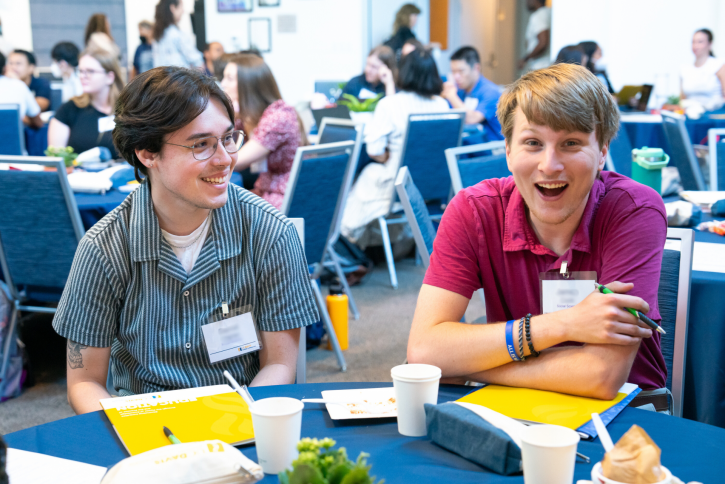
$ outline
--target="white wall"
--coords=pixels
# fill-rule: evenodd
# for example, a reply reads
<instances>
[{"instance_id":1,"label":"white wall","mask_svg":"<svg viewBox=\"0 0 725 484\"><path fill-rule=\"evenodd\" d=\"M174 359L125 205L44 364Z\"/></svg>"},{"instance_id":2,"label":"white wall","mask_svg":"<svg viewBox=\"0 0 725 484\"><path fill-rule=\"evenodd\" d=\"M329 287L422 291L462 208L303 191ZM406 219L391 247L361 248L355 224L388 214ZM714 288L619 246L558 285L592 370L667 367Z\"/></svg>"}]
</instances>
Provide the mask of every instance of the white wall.
<instances>
[{"instance_id":1,"label":"white wall","mask_svg":"<svg viewBox=\"0 0 725 484\"><path fill-rule=\"evenodd\" d=\"M601 46L608 61L607 71L614 88L618 90L624 85L655 84L657 97L661 103L666 95L679 93L679 69L682 64L694 62L691 46L692 33L701 28L708 28L713 31L715 38L713 46L714 53L721 57L725 56L725 2L717 0L554 0L553 5L551 54L554 59L561 47L587 40L594 40Z\"/></svg>"},{"instance_id":2,"label":"white wall","mask_svg":"<svg viewBox=\"0 0 725 484\"><path fill-rule=\"evenodd\" d=\"M0 20L2 21L3 37L7 42L11 43L13 48L22 49L32 51L33 47L30 13L30 5L28 0L0 0Z\"/></svg>"}]
</instances>

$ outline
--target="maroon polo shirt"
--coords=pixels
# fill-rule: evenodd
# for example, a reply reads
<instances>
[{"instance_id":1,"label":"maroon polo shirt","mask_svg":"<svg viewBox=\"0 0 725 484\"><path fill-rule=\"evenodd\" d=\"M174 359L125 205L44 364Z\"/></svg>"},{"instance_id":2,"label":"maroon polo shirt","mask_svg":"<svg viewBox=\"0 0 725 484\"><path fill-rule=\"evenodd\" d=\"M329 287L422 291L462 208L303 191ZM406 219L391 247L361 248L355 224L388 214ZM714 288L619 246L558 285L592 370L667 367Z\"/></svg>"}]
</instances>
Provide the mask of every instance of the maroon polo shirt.
<instances>
[{"instance_id":1,"label":"maroon polo shirt","mask_svg":"<svg viewBox=\"0 0 725 484\"><path fill-rule=\"evenodd\" d=\"M657 299L661 263L667 231L667 219L663 201L655 191L619 174L604 171L594 183L581 221L573 237L569 251L560 257L540 243L527 219L525 203L512 177L486 180L457 194L446 209L435 240L429 268L423 283L452 291L468 298L480 287L484 290L488 322L499 322L520 318L527 314L541 314L539 273L550 271L558 272L563 261L568 261L569 271L596 271L598 283L605 284L615 281L635 283L631 294L646 300L650 307L649 317L660 321ZM653 338L643 339L627 380L647 390L665 387L667 372L660 345L660 334L654 331Z\"/></svg>"}]
</instances>

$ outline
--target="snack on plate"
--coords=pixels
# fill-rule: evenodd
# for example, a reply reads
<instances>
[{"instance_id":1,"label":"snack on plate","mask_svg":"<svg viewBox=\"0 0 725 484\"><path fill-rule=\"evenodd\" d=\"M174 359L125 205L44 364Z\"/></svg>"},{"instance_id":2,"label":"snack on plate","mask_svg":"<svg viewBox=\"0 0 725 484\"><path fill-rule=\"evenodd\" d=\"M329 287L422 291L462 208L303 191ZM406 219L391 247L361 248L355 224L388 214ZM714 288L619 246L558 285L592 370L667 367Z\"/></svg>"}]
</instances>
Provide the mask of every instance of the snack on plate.
<instances>
[{"instance_id":1,"label":"snack on plate","mask_svg":"<svg viewBox=\"0 0 725 484\"><path fill-rule=\"evenodd\" d=\"M660 462L661 450L641 427L633 425L616 444L614 448L606 453L601 464L604 477L618 482L632 484L653 484L661 482L665 477L665 473L661 468Z\"/></svg>"}]
</instances>

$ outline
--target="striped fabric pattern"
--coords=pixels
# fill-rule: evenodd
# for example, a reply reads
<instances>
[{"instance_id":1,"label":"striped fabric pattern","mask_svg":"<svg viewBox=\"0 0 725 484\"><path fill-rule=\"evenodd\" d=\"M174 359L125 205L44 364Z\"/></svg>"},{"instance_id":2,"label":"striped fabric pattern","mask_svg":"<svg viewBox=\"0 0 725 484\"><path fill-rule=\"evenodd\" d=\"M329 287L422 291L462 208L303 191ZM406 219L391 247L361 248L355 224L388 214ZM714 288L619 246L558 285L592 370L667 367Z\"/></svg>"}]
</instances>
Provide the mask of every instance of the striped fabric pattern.
<instances>
[{"instance_id":1,"label":"striped fabric pattern","mask_svg":"<svg viewBox=\"0 0 725 484\"><path fill-rule=\"evenodd\" d=\"M226 301L231 309L251 310L260 331L280 331L306 326L320 320L308 277L307 261L293 224L266 201L235 185L229 185L227 204L214 211L209 233L191 273L187 275L173 251L162 235L152 204L149 188L145 182L117 208L96 224L80 242L66 286L53 322L54 329L63 337L91 347L111 347L111 369L115 388L121 396L225 383L222 371L227 370L241 383L249 384L260 369L258 352L210 364L200 326L221 319L221 304Z\"/></svg>"}]
</instances>

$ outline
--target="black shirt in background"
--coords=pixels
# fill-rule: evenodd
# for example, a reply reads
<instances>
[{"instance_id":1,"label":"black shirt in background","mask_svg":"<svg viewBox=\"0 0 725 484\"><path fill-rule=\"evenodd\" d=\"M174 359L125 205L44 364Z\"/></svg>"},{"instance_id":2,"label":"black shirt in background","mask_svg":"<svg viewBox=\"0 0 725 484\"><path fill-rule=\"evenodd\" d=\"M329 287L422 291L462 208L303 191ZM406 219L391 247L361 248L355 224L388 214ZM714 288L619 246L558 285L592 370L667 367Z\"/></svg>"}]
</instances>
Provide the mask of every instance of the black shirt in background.
<instances>
[{"instance_id":1,"label":"black shirt in background","mask_svg":"<svg viewBox=\"0 0 725 484\"><path fill-rule=\"evenodd\" d=\"M364 88L376 94L385 94L385 85L381 82L374 86L365 79L365 75L361 74L349 80L343 89L341 94L339 99L343 99L342 94L349 94L357 98L360 98L360 91Z\"/></svg>"},{"instance_id":2,"label":"black shirt in background","mask_svg":"<svg viewBox=\"0 0 725 484\"><path fill-rule=\"evenodd\" d=\"M43 78L31 76L31 81L29 85L29 90L33 93L34 97L41 97L47 99L50 104L51 98L51 86L48 80ZM50 109L50 105L44 110L46 111Z\"/></svg>"},{"instance_id":3,"label":"black shirt in background","mask_svg":"<svg viewBox=\"0 0 725 484\"><path fill-rule=\"evenodd\" d=\"M415 39L415 35L409 27L404 26L399 28L397 32L388 40L383 44L390 47L395 53L398 60L400 59L400 53L404 44L410 39Z\"/></svg>"},{"instance_id":4,"label":"black shirt in background","mask_svg":"<svg viewBox=\"0 0 725 484\"><path fill-rule=\"evenodd\" d=\"M73 148L76 153L81 153L92 148L99 146L103 146L109 149L114 159L119 157L112 140L112 131L108 131L101 134L98 130L98 119L109 116L97 110L90 104L84 108L78 108L72 100L63 104L55 113L55 118L70 128L70 133L67 145Z\"/></svg>"}]
</instances>

